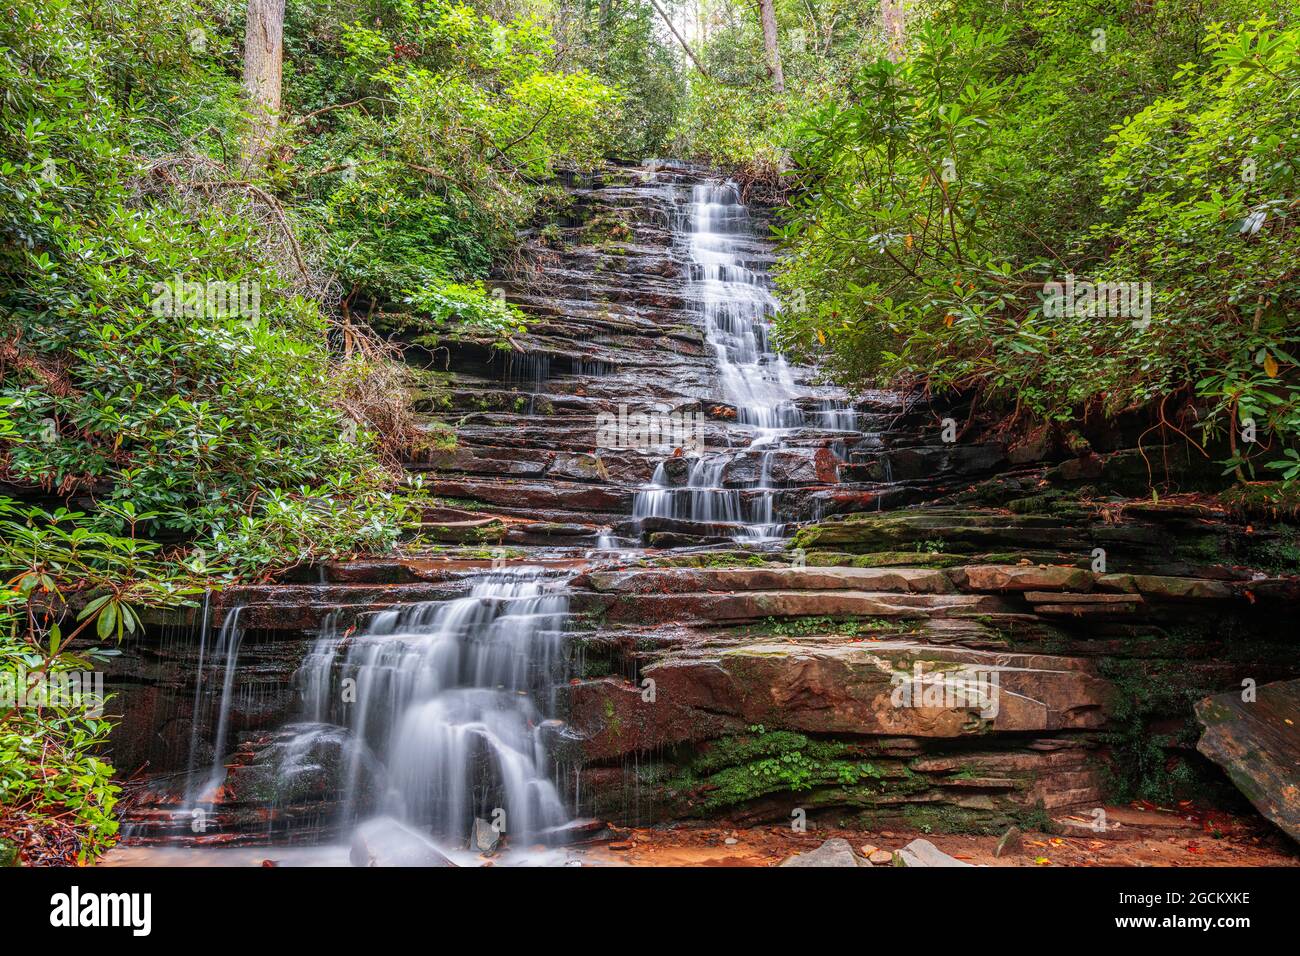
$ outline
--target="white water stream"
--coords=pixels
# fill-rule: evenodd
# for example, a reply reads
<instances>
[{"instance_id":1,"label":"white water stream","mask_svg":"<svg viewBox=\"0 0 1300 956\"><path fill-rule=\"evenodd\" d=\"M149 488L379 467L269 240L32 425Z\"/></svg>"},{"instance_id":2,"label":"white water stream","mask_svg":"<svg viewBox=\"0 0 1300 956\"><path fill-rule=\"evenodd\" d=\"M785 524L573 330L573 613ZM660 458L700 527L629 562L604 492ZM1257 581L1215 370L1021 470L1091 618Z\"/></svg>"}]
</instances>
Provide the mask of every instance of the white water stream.
<instances>
[{"instance_id":1,"label":"white water stream","mask_svg":"<svg viewBox=\"0 0 1300 956\"><path fill-rule=\"evenodd\" d=\"M284 728L275 765L282 778L280 792L295 792L294 776L308 782L322 773L322 754L337 754L332 790L341 796L335 812L343 835L368 816L388 815L431 835L450 852L473 847L476 820L494 823L512 848L542 843L570 822L552 757L562 724L555 718L555 691L568 676L564 633L568 614L567 582L533 566L478 575L465 597L409 606L376 614L360 632L325 629L297 674L303 704L299 721ZM787 520L780 515L771 461L800 429L853 431L856 421L852 409L830 400L804 411L797 402L811 394L796 384L786 360L769 345L770 322L777 309L765 272L750 266L758 248L753 224L734 184L695 185L679 220L677 241L688 257L687 293L697 310L718 371L718 397L736 409L734 446L700 451L671 482L664 463L635 497L634 518L666 518L719 526L731 537L758 541L782 537ZM199 696L220 697L216 715L215 760L189 806L211 803L225 776L231 695L240 635L237 610L229 616L213 647L201 646ZM745 455L756 459L749 481L727 481L727 466Z\"/></svg>"},{"instance_id":2,"label":"white water stream","mask_svg":"<svg viewBox=\"0 0 1300 956\"><path fill-rule=\"evenodd\" d=\"M476 818L492 823L516 845L545 838L547 830L563 825L569 819L552 774L547 737L558 725L546 716L565 671L564 626L569 604L561 580L545 577L539 569L526 567L490 573L477 581L468 597L409 606L378 614L361 634L328 634L319 640L300 671L307 723L299 731L305 750L314 734L344 726L352 737L344 768L345 820L380 811L409 822L454 845L468 841Z\"/></svg>"},{"instance_id":3,"label":"white water stream","mask_svg":"<svg viewBox=\"0 0 1300 956\"><path fill-rule=\"evenodd\" d=\"M662 463L647 486L639 490L634 501L634 519L667 518L727 526L734 538L760 540L781 537L785 524L777 514L770 456L796 430L806 425L804 414L794 401L802 394L784 357L769 346L771 318L779 306L769 290L766 274L744 266L746 246L753 247L754 227L734 183L694 185L683 228L689 263L688 295L701 314L705 336L715 355L721 397L736 409L736 422L749 436L748 450L761 456L757 481L743 489L724 485L724 470L735 454L704 453L692 463L686 484L673 486ZM851 410L831 409L818 415L834 428L853 427Z\"/></svg>"}]
</instances>

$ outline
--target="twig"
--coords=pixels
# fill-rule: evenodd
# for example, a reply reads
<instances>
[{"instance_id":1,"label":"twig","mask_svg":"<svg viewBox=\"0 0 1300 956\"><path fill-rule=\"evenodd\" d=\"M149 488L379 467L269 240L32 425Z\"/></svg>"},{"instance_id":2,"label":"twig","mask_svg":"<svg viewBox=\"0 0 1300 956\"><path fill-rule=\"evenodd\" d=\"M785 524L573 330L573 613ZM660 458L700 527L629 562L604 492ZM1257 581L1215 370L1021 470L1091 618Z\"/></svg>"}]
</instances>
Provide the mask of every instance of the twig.
<instances>
[{"instance_id":1,"label":"twig","mask_svg":"<svg viewBox=\"0 0 1300 956\"><path fill-rule=\"evenodd\" d=\"M306 264L295 234L281 205L276 199L260 187L242 180L206 181L199 180L188 184L201 188L241 188L253 194L272 208L281 225L294 257L296 263L304 278L310 283L313 277Z\"/></svg>"},{"instance_id":2,"label":"twig","mask_svg":"<svg viewBox=\"0 0 1300 956\"><path fill-rule=\"evenodd\" d=\"M366 96L353 101L340 104L333 104L312 111L297 117L293 121L293 125L301 125L316 116L330 111L347 108L371 100L396 105L396 101L382 97Z\"/></svg>"}]
</instances>

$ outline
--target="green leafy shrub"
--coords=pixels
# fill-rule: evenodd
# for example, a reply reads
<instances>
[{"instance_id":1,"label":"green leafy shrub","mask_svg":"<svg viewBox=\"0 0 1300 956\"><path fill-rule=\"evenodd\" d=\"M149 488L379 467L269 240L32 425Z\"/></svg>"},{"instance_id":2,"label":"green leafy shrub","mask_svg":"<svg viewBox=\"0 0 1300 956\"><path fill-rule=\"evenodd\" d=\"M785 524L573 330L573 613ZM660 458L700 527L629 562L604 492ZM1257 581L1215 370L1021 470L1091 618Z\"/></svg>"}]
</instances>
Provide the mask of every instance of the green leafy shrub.
<instances>
[{"instance_id":1,"label":"green leafy shrub","mask_svg":"<svg viewBox=\"0 0 1300 956\"><path fill-rule=\"evenodd\" d=\"M113 810L119 788L111 781L112 767L100 754L111 725L92 676L116 650L112 645L140 628L139 608L181 606L200 590L190 569L160 561L158 544L134 537L134 523L148 518L125 507L120 515L132 530L126 537L94 530L83 513L22 507L8 497L0 500L0 646L0 840L17 848L20 860L31 863L88 863L113 844L118 826Z\"/></svg>"},{"instance_id":2,"label":"green leafy shrub","mask_svg":"<svg viewBox=\"0 0 1300 956\"><path fill-rule=\"evenodd\" d=\"M1296 29L1267 25L1212 26L1208 14L1172 4L1121 4L1105 21L1104 37L1078 27L1075 3L1049 3L996 18L978 4L955 2L914 24L913 47L899 64L880 59L860 69L844 102L827 102L802 119L793 150L803 191L780 231L787 251L778 279L787 307L777 319L784 347L853 383L918 382L936 390L975 391L1026 426L1157 407L1171 396L1192 399L1191 421L1166 423L1199 444L1227 445L1226 469L1249 470L1257 459L1289 476L1300 425L1294 325L1287 317L1296 307L1295 169L1288 153L1300 80ZM1062 314L1049 307L1051 289L1071 276L1147 293L1147 310L1138 312ZM1244 5L1221 1L1214 14L1240 21ZM1239 437L1247 424L1257 433L1254 443Z\"/></svg>"},{"instance_id":3,"label":"green leafy shrub","mask_svg":"<svg viewBox=\"0 0 1300 956\"><path fill-rule=\"evenodd\" d=\"M406 301L417 315L438 327L455 324L458 332L469 334L485 334L504 339L526 331L524 315L518 308L506 302L504 297L489 294L482 281L471 283L442 282L411 292Z\"/></svg>"},{"instance_id":4,"label":"green leafy shrub","mask_svg":"<svg viewBox=\"0 0 1300 956\"><path fill-rule=\"evenodd\" d=\"M588 167L601 159L619 117L620 93L583 69L555 69L555 41L543 23L526 15L500 21L453 0L432 0L424 3L385 3L377 23L332 23L318 30L324 41L294 73L313 96L347 107L326 112L296 133L313 133L299 150L304 201L326 235L326 260L346 286L345 306L388 309L432 286L483 278L494 257L514 244L517 229L530 217L546 191L544 183L560 166Z\"/></svg>"}]
</instances>

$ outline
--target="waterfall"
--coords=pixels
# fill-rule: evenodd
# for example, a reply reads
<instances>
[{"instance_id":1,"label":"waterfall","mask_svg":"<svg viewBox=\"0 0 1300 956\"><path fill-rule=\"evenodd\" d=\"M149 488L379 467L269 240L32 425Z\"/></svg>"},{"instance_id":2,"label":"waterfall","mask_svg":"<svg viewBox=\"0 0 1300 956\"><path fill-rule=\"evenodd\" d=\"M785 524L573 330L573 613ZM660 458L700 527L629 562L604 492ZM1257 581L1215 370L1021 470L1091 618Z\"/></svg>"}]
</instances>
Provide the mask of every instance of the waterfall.
<instances>
[{"instance_id":1,"label":"waterfall","mask_svg":"<svg viewBox=\"0 0 1300 956\"><path fill-rule=\"evenodd\" d=\"M673 487L661 464L648 484L636 492L633 519L667 518L732 527L735 539L763 540L781 536L785 525L777 520L770 454L793 431L806 423L795 401L800 395L785 358L769 346L770 319L779 306L767 287L767 276L743 265L746 243L754 240L754 229L735 183L694 185L681 239L689 260L688 294L698 312L718 370L718 388L724 400L736 408L736 423L752 433L747 450L759 452L761 460L757 481L744 488L725 486L723 474L729 460L728 456L703 454L692 465L686 486Z\"/></svg>"},{"instance_id":2,"label":"waterfall","mask_svg":"<svg viewBox=\"0 0 1300 956\"><path fill-rule=\"evenodd\" d=\"M771 322L778 311L765 266L772 253L731 182L692 186L693 171L612 201L632 201L631 222L648 234L616 258L588 248L581 234L562 279L599 289L610 314L590 319L609 343L592 359L571 347L583 337L588 311L554 320L557 345L535 354L507 355L502 374L527 407L479 416L462 429L472 462L448 462L439 483L465 485L464 501L502 515L525 548L559 537L561 544L522 553L566 570L467 571L474 549L428 567L422 542L412 550L420 560L391 569L393 582L459 580L465 596L366 612L360 609L410 599L388 591L389 567L352 575L335 563L291 574L321 624L289 680L291 654L304 652L278 636L306 626L293 614L263 630L263 601L279 601L252 591L255 611L228 607L222 625L200 629L193 727L176 726L180 747L190 735L190 772L163 779L131 807L140 841L175 837L205 846L256 840L335 847L363 841L373 818L435 840L450 854L483 846L484 826L496 824L511 853L568 842L590 822L573 820L577 783L564 756L583 750L559 718L570 670L568 581L582 570L575 542L594 563L621 565L642 549L645 533L664 532L663 546L687 548L730 540L773 552L794 521L814 515L834 494L837 463L858 441L854 408L838 390L815 383L816 370L790 366L772 345ZM632 427L606 446L599 423L613 405ZM475 357L464 400L485 389ZM640 395L644 429L624 409L631 397ZM596 417L596 455L586 454L591 418ZM653 223L639 223L648 197ZM684 346L680 371L672 341ZM555 508L538 490L549 485Z\"/></svg>"},{"instance_id":3,"label":"waterfall","mask_svg":"<svg viewBox=\"0 0 1300 956\"><path fill-rule=\"evenodd\" d=\"M478 580L466 598L408 606L378 614L361 634L329 632L318 640L299 673L304 722L295 726L301 750L322 733L346 729L350 739L341 770L345 822L377 811L396 816L450 842L465 843L477 817L496 824L515 846L534 842L570 820L553 777L549 744L562 725L546 715L553 712L555 688L563 682L567 665L564 629L569 604L561 581L546 579L537 567L492 572Z\"/></svg>"},{"instance_id":4,"label":"waterfall","mask_svg":"<svg viewBox=\"0 0 1300 956\"><path fill-rule=\"evenodd\" d=\"M691 261L690 272L693 296L702 315L706 337L715 354L723 397L736 407L738 423L759 427L761 440L773 438L778 431L802 425L802 416L793 403L798 394L785 358L768 347L770 318L779 306L766 286L766 277L742 265L743 242L753 236L753 227L734 183L693 186L688 225L687 245Z\"/></svg>"},{"instance_id":5,"label":"waterfall","mask_svg":"<svg viewBox=\"0 0 1300 956\"><path fill-rule=\"evenodd\" d=\"M234 692L239 650L243 634L238 622L242 608L238 606L231 608L224 619L213 648L208 652L207 594L205 595L191 732L189 764L191 782L186 794L184 812L189 813L203 805L209 806L214 803L225 778L224 762L229 734L230 714ZM212 757L207 773L201 778L194 775L201 728L208 714L207 704L214 699L216 706L215 734L212 745ZM221 673L220 696L216 696L213 685Z\"/></svg>"}]
</instances>

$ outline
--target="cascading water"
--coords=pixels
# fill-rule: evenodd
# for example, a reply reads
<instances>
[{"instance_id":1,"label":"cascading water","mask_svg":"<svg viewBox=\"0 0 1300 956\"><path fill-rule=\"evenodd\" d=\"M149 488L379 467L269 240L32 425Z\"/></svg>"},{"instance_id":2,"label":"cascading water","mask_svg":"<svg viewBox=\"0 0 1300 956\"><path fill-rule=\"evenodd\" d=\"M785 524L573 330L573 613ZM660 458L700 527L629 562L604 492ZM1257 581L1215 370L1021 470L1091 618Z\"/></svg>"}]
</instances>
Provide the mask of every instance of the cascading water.
<instances>
[{"instance_id":1,"label":"cascading water","mask_svg":"<svg viewBox=\"0 0 1300 956\"><path fill-rule=\"evenodd\" d=\"M326 624L294 677L301 706L287 718L280 701L260 712L246 697L262 675L263 660L282 667L279 648L251 626L243 639L238 609L228 609L222 628L202 631L190 766L184 790L161 780L156 796L140 802L141 842L157 833L202 845L264 839L324 851L364 845L370 816L397 817L405 831L434 837L449 855L479 844L481 820L502 825L510 851L572 839L579 776L557 761L555 744L568 738L556 700L569 675L567 578L536 567L475 575L465 597L378 612L359 631ZM652 480L635 494L634 515L687 522L684 538L779 539L792 519L815 513L834 458L858 440L854 408L830 389L808 384L813 370L791 368L769 342L770 321L777 309L763 265L770 254L732 184L686 187L676 178L654 193L655 208L675 215L673 246L689 265L684 279L662 268L662 255L656 252L644 308L629 310L628 329L683 323L675 304L684 292L708 346L702 359L694 347L681 375L669 359L595 369L570 358L565 370L582 377L610 371L614 384L591 390L586 382L558 419L641 388L669 413L711 401L736 409L727 427L711 426L704 447L704 411L698 409L699 433L688 441L628 442L657 463ZM546 356L512 362L506 377L529 396L527 415L547 415L534 399L554 385ZM596 542L596 558L639 547L641 537L609 506L590 505L607 525ZM565 510L614 499L607 490L575 481L556 488L584 504L557 501ZM516 447L513 422L484 425L478 437L499 452ZM623 485L629 460L610 457L610 485ZM338 581L322 566L317 601L325 603ZM494 492L515 479L474 474L472 482ZM672 366L661 389L638 369ZM569 424L546 461L562 465ZM577 570L567 548L565 554L537 556ZM209 831L193 829L190 814L203 809ZM152 807L187 811L159 823ZM282 670L266 681L285 699ZM609 336L611 350L629 334L621 327ZM662 245L657 218L650 246ZM262 617L245 611L246 624Z\"/></svg>"},{"instance_id":2,"label":"cascading water","mask_svg":"<svg viewBox=\"0 0 1300 956\"><path fill-rule=\"evenodd\" d=\"M793 402L797 392L786 360L768 347L769 317L778 307L760 274L742 265L741 242L754 232L745 206L741 203L735 184L694 186L689 216L688 248L691 259L690 274L703 320L707 339L715 352L723 395L736 406L738 422L767 430L796 427L803 419Z\"/></svg>"},{"instance_id":3,"label":"cascading water","mask_svg":"<svg viewBox=\"0 0 1300 956\"><path fill-rule=\"evenodd\" d=\"M469 596L448 601L420 604L380 613L362 634L328 634L319 640L300 670L305 722L296 725L282 771L292 772L303 761L292 759L294 750L306 753L325 735L348 731L341 767L344 823L378 811L398 817L452 843L464 843L477 817L493 822L516 845L531 843L570 820L552 774L549 743L561 725L547 718L566 668L564 629L569 604L561 581L546 578L537 567L490 573L475 584Z\"/></svg>"},{"instance_id":4,"label":"cascading water","mask_svg":"<svg viewBox=\"0 0 1300 956\"><path fill-rule=\"evenodd\" d=\"M734 527L734 538L764 539L780 536L784 525L775 518L776 488L772 485L771 454L790 433L806 423L795 399L801 396L785 358L769 347L770 318L779 307L768 289L766 276L744 266L744 245L754 237L752 224L734 183L694 185L685 224L684 246L689 257L689 296L701 315L706 339L714 352L722 397L736 409L736 422L750 433L749 449L760 456L758 481L744 489L724 486L725 456L705 454L693 463L685 486L672 486L661 464L647 486L639 490L634 503L634 519L669 518Z\"/></svg>"},{"instance_id":5,"label":"cascading water","mask_svg":"<svg viewBox=\"0 0 1300 956\"><path fill-rule=\"evenodd\" d=\"M225 778L224 759L229 735L230 717L239 650L243 635L239 622L241 608L237 605L227 613L212 649L207 648L209 595L205 595L201 632L190 746L189 766L191 785L185 796L185 815L202 806L212 804ZM200 725L215 706L215 731L210 767L202 777L196 775ZM219 696L215 685L218 673L221 679Z\"/></svg>"}]
</instances>

